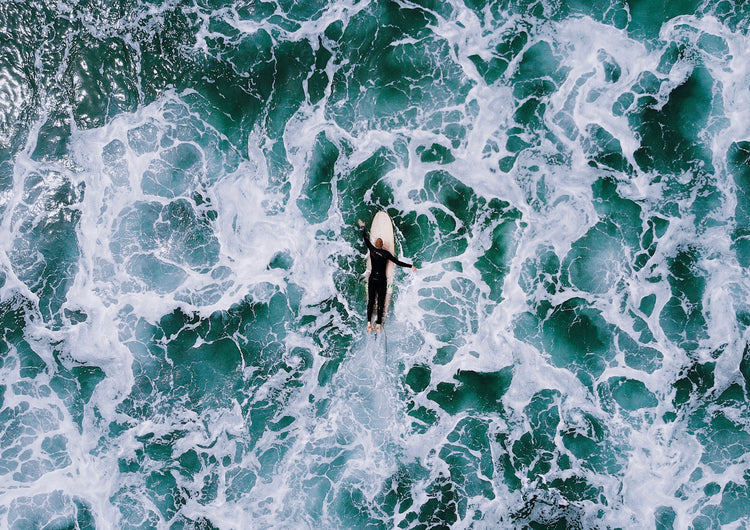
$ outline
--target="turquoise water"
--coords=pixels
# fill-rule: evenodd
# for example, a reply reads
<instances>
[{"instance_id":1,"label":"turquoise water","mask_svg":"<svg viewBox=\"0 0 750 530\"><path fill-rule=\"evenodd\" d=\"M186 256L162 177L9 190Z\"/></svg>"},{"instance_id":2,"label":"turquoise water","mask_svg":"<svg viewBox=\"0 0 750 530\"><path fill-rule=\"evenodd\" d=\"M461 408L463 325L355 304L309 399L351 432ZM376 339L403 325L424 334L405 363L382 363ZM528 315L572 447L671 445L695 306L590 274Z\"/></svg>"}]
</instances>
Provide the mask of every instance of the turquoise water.
<instances>
[{"instance_id":1,"label":"turquoise water","mask_svg":"<svg viewBox=\"0 0 750 530\"><path fill-rule=\"evenodd\" d=\"M8 1L0 2L0 481L0 527L13 529L448 528L746 528L750 523L750 303L750 66L750 4L670 0L594 2L445 0L403 1ZM378 338L365 334L364 248L355 224L384 208L395 221L398 255L417 263L418 273L399 270L386 333Z\"/></svg>"}]
</instances>

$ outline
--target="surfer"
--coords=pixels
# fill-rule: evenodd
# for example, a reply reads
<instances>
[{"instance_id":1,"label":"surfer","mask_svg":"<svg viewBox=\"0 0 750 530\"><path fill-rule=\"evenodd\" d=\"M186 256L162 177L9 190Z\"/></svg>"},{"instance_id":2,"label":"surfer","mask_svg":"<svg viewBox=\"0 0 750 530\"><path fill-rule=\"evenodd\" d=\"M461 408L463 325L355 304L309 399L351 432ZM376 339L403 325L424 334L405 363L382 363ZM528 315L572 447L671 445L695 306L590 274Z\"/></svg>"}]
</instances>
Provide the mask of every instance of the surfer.
<instances>
[{"instance_id":1,"label":"surfer","mask_svg":"<svg viewBox=\"0 0 750 530\"><path fill-rule=\"evenodd\" d=\"M411 267L412 271L416 272L417 267L411 264L400 261L392 254L387 250L383 248L383 242L381 238L377 238L374 244L370 241L369 235L362 220L358 220L358 224L362 229L362 235L365 242L370 253L371 265L371 269L368 286L367 325L367 333L372 332L372 316L375 302L377 297L377 318L375 324L375 330L379 332L381 328L387 289L386 267L389 260L402 267Z\"/></svg>"}]
</instances>

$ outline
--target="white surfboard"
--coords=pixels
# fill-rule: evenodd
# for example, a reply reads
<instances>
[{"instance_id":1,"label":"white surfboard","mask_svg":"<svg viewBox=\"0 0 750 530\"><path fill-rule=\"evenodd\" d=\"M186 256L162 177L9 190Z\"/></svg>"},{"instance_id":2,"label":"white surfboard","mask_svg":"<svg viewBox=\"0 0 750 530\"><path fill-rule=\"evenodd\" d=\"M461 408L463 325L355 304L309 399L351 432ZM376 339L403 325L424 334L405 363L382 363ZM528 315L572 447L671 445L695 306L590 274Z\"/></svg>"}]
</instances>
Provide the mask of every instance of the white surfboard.
<instances>
[{"instance_id":1,"label":"white surfboard","mask_svg":"<svg viewBox=\"0 0 750 530\"><path fill-rule=\"evenodd\" d=\"M378 211L372 222L370 230L370 240L373 244L380 237L383 241L383 248L395 256L395 242L393 224L389 215L384 211ZM395 263L389 262L386 269L387 285L387 291L383 316L383 322L385 322L388 308L391 300L393 280L395 272ZM371 271L371 263L369 251L366 260L366 265L367 269L366 276L368 278ZM377 314L377 301L375 302L374 315Z\"/></svg>"}]
</instances>

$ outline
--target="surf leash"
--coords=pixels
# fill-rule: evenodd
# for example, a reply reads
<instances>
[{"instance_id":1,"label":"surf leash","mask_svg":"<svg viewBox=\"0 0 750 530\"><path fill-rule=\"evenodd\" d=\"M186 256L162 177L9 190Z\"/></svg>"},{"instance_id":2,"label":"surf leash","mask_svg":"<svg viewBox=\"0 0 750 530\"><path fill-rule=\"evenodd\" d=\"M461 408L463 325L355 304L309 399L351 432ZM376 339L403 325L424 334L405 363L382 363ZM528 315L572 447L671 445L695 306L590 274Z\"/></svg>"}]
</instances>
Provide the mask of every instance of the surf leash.
<instances>
[{"instance_id":1,"label":"surf leash","mask_svg":"<svg viewBox=\"0 0 750 530\"><path fill-rule=\"evenodd\" d=\"M385 333L385 328L383 324L381 327L381 331L383 335L383 339L385 351L385 364L387 367L388 361L388 354L387 337Z\"/></svg>"}]
</instances>

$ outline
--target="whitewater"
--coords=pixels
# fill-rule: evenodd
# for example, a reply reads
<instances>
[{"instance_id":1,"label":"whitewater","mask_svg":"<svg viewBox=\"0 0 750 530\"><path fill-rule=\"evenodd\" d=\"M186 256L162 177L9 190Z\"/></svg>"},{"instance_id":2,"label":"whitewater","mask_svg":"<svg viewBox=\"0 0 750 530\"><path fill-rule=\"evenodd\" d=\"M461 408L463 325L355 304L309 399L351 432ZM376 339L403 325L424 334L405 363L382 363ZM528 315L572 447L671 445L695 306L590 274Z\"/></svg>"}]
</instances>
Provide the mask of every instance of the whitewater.
<instances>
[{"instance_id":1,"label":"whitewater","mask_svg":"<svg viewBox=\"0 0 750 530\"><path fill-rule=\"evenodd\" d=\"M118 0L7 1L0 3L0 428L0 527L12 529L487 528L746 528L750 523L750 65L750 6L734 1L374 0ZM397 256L420 267L415 274L399 268L384 334L366 334L365 255L357 222L382 210L394 219Z\"/></svg>"}]
</instances>

